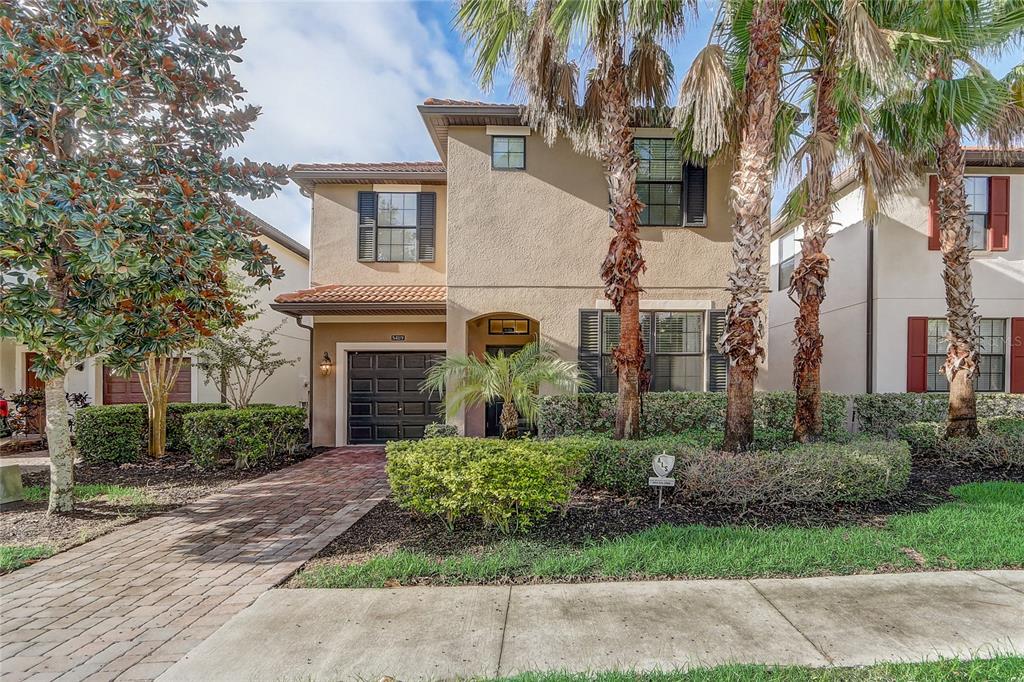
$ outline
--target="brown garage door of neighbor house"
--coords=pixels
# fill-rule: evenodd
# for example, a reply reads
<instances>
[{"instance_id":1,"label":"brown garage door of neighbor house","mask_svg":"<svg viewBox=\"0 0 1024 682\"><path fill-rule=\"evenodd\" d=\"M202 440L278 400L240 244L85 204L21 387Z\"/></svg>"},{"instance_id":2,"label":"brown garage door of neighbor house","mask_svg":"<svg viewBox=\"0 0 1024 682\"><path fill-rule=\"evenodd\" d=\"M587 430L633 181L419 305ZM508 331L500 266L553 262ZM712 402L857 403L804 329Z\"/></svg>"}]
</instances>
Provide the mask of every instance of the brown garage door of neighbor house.
<instances>
[{"instance_id":1,"label":"brown garage door of neighbor house","mask_svg":"<svg viewBox=\"0 0 1024 682\"><path fill-rule=\"evenodd\" d=\"M129 379L111 373L109 368L103 367L103 404L145 403L145 398L137 374L133 374ZM191 401L191 374L190 359L186 358L183 363L174 386L171 391L169 398L169 402L186 403Z\"/></svg>"}]
</instances>

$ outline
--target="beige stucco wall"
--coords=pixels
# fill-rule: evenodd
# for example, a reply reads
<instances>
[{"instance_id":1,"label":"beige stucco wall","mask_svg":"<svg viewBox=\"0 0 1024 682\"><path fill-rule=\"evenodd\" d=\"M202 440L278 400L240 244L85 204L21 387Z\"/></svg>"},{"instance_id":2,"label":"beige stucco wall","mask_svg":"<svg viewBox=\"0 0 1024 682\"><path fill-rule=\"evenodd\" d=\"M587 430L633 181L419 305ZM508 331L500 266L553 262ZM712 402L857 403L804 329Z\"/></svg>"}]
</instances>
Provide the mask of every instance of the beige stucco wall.
<instances>
[{"instance_id":1,"label":"beige stucco wall","mask_svg":"<svg viewBox=\"0 0 1024 682\"><path fill-rule=\"evenodd\" d=\"M314 326L314 357L318 365L324 353L328 352L335 366L330 376L322 376L317 369L313 379L313 409L312 414L313 444L319 446L330 446L340 442L335 439L338 415L336 394L338 377L338 364L344 360L338 357L337 348L339 343L379 343L381 350L401 350L401 345L391 346L391 335L404 334L406 343L445 343L445 321L424 321L420 318L412 318L420 321L411 321L400 319L353 317L346 321L326 321L331 319L316 320Z\"/></svg>"},{"instance_id":2,"label":"beige stucco wall","mask_svg":"<svg viewBox=\"0 0 1024 682\"><path fill-rule=\"evenodd\" d=\"M446 254L445 256L447 203L446 188L442 185L360 185L318 184L313 196L310 279L313 285L342 283L347 284L445 284ZM359 192L371 190L382 192L437 192L436 219L436 260L431 263L391 263L359 262L357 256L358 220L357 204Z\"/></svg>"},{"instance_id":3,"label":"beige stucco wall","mask_svg":"<svg viewBox=\"0 0 1024 682\"><path fill-rule=\"evenodd\" d=\"M9 396L16 391L16 344L11 340L0 339L0 390Z\"/></svg>"}]
</instances>

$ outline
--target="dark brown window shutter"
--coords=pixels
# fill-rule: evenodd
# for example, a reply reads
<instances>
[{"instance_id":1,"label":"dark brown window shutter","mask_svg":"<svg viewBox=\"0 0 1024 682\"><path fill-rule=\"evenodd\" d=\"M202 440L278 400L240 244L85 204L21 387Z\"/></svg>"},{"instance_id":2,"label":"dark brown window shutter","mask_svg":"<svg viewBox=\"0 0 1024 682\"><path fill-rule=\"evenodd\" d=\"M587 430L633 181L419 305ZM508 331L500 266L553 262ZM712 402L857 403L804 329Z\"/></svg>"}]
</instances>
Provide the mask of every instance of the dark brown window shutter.
<instances>
[{"instance_id":1,"label":"dark brown window shutter","mask_svg":"<svg viewBox=\"0 0 1024 682\"><path fill-rule=\"evenodd\" d=\"M1011 318L1010 351L1010 393L1024 393L1024 318Z\"/></svg>"},{"instance_id":2,"label":"dark brown window shutter","mask_svg":"<svg viewBox=\"0 0 1024 682\"><path fill-rule=\"evenodd\" d=\"M687 165L685 169L685 225L690 226L703 226L707 224L706 208L707 202L707 185L706 168Z\"/></svg>"},{"instance_id":3,"label":"dark brown window shutter","mask_svg":"<svg viewBox=\"0 0 1024 682\"><path fill-rule=\"evenodd\" d=\"M989 247L991 251L1007 251L1009 247L1009 176L991 176L989 186Z\"/></svg>"},{"instance_id":4,"label":"dark brown window shutter","mask_svg":"<svg viewBox=\"0 0 1024 682\"><path fill-rule=\"evenodd\" d=\"M436 251L435 245L436 237L436 192L422 192L418 194L417 245L418 251L417 260L425 262L434 262Z\"/></svg>"},{"instance_id":5,"label":"dark brown window shutter","mask_svg":"<svg viewBox=\"0 0 1024 682\"><path fill-rule=\"evenodd\" d=\"M929 175L929 197L928 250L940 250L940 229L938 205L938 180L936 175Z\"/></svg>"},{"instance_id":6,"label":"dark brown window shutter","mask_svg":"<svg viewBox=\"0 0 1024 682\"><path fill-rule=\"evenodd\" d=\"M927 388L928 328L928 317L908 317L907 359L907 392L925 392Z\"/></svg>"},{"instance_id":7,"label":"dark brown window shutter","mask_svg":"<svg viewBox=\"0 0 1024 682\"><path fill-rule=\"evenodd\" d=\"M376 220L377 196L375 192L358 192L358 230L357 257L359 261L374 261L376 257Z\"/></svg>"},{"instance_id":8,"label":"dark brown window shutter","mask_svg":"<svg viewBox=\"0 0 1024 682\"><path fill-rule=\"evenodd\" d=\"M717 342L725 332L726 312L722 310L711 310L709 314L707 347L708 347L707 359L708 365L708 392L723 392L727 389L728 366L728 358L718 350Z\"/></svg>"},{"instance_id":9,"label":"dark brown window shutter","mask_svg":"<svg viewBox=\"0 0 1024 682\"><path fill-rule=\"evenodd\" d=\"M588 380L591 385L584 390L588 392L601 391L601 348L600 325L600 310L582 309L579 313L578 369L580 376Z\"/></svg>"}]
</instances>

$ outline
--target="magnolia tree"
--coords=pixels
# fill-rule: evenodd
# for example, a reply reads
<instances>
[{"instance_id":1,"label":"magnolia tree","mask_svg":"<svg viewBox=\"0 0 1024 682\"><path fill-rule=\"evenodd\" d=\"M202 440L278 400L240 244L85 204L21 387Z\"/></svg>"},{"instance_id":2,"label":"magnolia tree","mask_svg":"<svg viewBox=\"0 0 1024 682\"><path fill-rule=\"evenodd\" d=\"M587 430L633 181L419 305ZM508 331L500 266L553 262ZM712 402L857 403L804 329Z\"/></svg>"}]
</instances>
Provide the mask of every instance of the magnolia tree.
<instances>
[{"instance_id":1,"label":"magnolia tree","mask_svg":"<svg viewBox=\"0 0 1024 682\"><path fill-rule=\"evenodd\" d=\"M64 387L66 370L87 357L103 353L120 368L139 368L151 358L171 356L187 336L233 317L228 289L217 274L237 266L260 287L282 273L265 247L253 238L254 228L231 196L268 197L283 183L283 168L225 157L224 149L240 143L259 113L242 102L242 90L230 69L244 40L237 29L196 24L197 0L125 0L115 2L28 0L0 5L0 90L4 93L0 121L0 272L0 327L39 354L33 367L45 384L51 468L50 513L71 511L74 475Z\"/></svg>"},{"instance_id":2,"label":"magnolia tree","mask_svg":"<svg viewBox=\"0 0 1024 682\"><path fill-rule=\"evenodd\" d=\"M229 329L207 339L196 355L197 364L207 377L213 378L222 396L235 408L243 408L249 405L258 389L266 383L279 368L295 364L298 360L285 358L281 352L276 350L275 335L284 323L283 322L271 330L249 332L247 328Z\"/></svg>"}]
</instances>

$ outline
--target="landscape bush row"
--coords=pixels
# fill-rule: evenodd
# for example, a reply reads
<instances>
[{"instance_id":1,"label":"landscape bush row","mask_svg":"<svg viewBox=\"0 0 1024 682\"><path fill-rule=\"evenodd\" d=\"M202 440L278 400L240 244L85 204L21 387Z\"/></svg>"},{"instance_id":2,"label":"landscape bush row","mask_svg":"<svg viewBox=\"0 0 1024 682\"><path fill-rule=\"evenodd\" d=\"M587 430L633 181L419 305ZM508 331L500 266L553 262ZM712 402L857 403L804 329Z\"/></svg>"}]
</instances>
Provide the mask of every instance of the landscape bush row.
<instances>
[{"instance_id":1,"label":"landscape bush row","mask_svg":"<svg viewBox=\"0 0 1024 682\"><path fill-rule=\"evenodd\" d=\"M719 451L713 444L715 436L699 432L637 441L617 441L600 437L565 437L542 441L447 437L388 443L387 474L398 505L440 519L451 529L462 518L476 518L505 532L526 528L567 503L573 491L582 483L631 497L647 493L653 456L664 453L676 456L674 494L683 500L710 505L769 506L774 505L868 501L888 496L905 488L910 474L910 450L905 442L862 437L845 443L822 443L758 450L740 454Z\"/></svg>"},{"instance_id":2,"label":"landscape bush row","mask_svg":"<svg viewBox=\"0 0 1024 682\"><path fill-rule=\"evenodd\" d=\"M231 409L220 403L170 403L167 414L167 451L191 454L199 466L211 466L226 457L234 458L236 466L247 467L301 444L306 440L306 414L302 408L256 405L240 410ZM136 461L145 456L148 436L147 407L141 404L84 407L77 412L75 442L79 452L85 461L123 463Z\"/></svg>"},{"instance_id":3,"label":"landscape bush row","mask_svg":"<svg viewBox=\"0 0 1024 682\"><path fill-rule=\"evenodd\" d=\"M976 438L944 438L945 424L941 422L925 421L913 422L897 427L897 436L908 442L914 455L936 458L949 463L988 466L1024 466L1024 418L1002 417L992 417L979 420L980 437Z\"/></svg>"}]
</instances>

